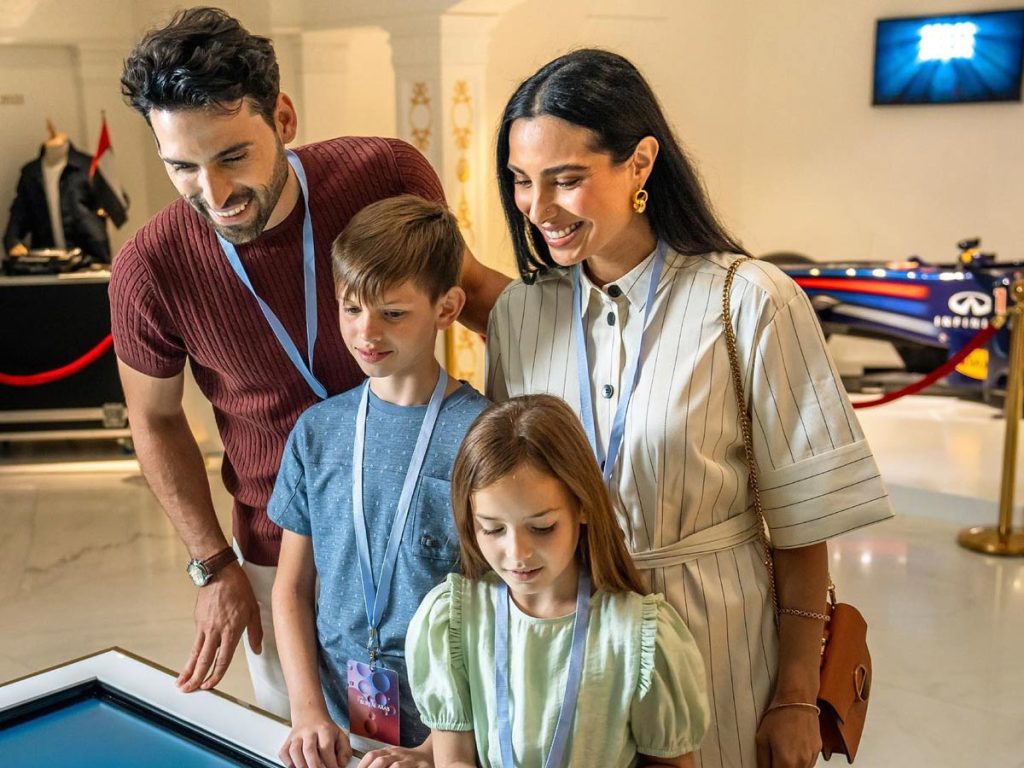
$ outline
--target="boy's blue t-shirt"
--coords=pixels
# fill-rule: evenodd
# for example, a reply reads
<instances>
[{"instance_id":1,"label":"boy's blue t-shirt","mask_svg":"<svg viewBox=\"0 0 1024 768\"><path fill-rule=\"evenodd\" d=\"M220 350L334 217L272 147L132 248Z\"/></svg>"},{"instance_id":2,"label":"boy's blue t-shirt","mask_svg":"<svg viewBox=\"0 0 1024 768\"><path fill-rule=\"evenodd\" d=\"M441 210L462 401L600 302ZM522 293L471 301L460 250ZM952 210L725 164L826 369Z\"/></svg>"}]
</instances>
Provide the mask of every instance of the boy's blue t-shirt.
<instances>
[{"instance_id":1,"label":"boy's blue t-shirt","mask_svg":"<svg viewBox=\"0 0 1024 768\"><path fill-rule=\"evenodd\" d=\"M343 727L349 728L347 701L347 660L369 661L366 648L368 629L352 520L352 462L354 431L361 386L314 405L301 415L288 438L267 515L283 528L311 538L319 586L316 618L320 678L330 715ZM430 732L422 723L409 689L404 653L407 626L426 593L459 567L459 546L450 500L450 478L455 456L472 421L489 402L466 383L444 400L428 447L398 554L390 600L380 625L380 643L383 665L398 672L400 683L401 739L404 746L418 746ZM363 499L372 570L376 584L403 483L427 406L400 406L380 400L370 391L365 434Z\"/></svg>"}]
</instances>

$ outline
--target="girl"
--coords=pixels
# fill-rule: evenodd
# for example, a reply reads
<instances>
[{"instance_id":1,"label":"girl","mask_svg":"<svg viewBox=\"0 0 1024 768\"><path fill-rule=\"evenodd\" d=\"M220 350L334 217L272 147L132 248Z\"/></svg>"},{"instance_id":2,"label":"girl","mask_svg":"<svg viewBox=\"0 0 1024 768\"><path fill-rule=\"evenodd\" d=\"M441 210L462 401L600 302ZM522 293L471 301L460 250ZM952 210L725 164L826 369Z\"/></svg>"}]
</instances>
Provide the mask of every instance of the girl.
<instances>
[{"instance_id":1,"label":"girl","mask_svg":"<svg viewBox=\"0 0 1024 768\"><path fill-rule=\"evenodd\" d=\"M424 723L432 729L436 766L544 766L548 768L639 765L690 766L708 720L703 665L692 637L674 609L659 595L647 594L625 548L598 469L577 418L563 402L551 396L522 397L489 408L472 424L453 468L452 495L464 575L453 575L427 595L410 624L406 653L412 691Z\"/></svg>"},{"instance_id":2,"label":"girl","mask_svg":"<svg viewBox=\"0 0 1024 768\"><path fill-rule=\"evenodd\" d=\"M566 399L584 423L636 563L683 616L705 658L713 720L698 757L701 768L809 768L821 750L816 703L826 590L828 538L891 516L891 507L873 458L828 354L813 311L800 287L769 263L741 263L729 296L736 337L764 506L774 545L780 612L778 632L748 488L749 477L721 317L724 276L744 250L722 227L646 80L628 60L607 51L579 50L550 62L520 85L506 106L497 138L497 171L501 198L522 279L505 290L492 311L488 334L488 396L496 402L518 394L549 393Z\"/></svg>"}]
</instances>

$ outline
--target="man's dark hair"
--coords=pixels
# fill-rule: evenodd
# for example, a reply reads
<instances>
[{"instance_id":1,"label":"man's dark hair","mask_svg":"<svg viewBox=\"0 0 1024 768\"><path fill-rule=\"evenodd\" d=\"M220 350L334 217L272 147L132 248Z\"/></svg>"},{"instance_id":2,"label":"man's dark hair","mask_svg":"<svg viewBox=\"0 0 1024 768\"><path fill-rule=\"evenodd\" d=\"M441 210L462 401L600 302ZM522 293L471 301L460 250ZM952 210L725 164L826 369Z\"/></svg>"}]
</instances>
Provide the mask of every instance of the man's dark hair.
<instances>
[{"instance_id":1,"label":"man's dark hair","mask_svg":"<svg viewBox=\"0 0 1024 768\"><path fill-rule=\"evenodd\" d=\"M237 20L218 8L199 7L179 11L165 27L148 32L125 60L121 81L125 99L148 121L152 109L168 111L211 108L230 112L238 109L243 99L273 127L275 106L280 87L280 76L272 40L250 34Z\"/></svg>"}]
</instances>

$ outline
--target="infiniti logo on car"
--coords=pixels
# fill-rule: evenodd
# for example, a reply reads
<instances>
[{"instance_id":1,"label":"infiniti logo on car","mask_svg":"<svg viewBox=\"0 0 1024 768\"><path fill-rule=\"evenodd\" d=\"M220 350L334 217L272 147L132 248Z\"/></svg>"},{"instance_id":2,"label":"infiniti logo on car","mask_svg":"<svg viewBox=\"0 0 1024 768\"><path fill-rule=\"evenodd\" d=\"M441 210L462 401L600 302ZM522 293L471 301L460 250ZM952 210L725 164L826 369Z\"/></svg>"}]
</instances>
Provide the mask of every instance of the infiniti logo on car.
<instances>
[{"instance_id":1,"label":"infiniti logo on car","mask_svg":"<svg viewBox=\"0 0 1024 768\"><path fill-rule=\"evenodd\" d=\"M986 294L975 291L962 291L951 296L948 301L948 307L954 314L962 316L985 317L992 313L992 298Z\"/></svg>"}]
</instances>

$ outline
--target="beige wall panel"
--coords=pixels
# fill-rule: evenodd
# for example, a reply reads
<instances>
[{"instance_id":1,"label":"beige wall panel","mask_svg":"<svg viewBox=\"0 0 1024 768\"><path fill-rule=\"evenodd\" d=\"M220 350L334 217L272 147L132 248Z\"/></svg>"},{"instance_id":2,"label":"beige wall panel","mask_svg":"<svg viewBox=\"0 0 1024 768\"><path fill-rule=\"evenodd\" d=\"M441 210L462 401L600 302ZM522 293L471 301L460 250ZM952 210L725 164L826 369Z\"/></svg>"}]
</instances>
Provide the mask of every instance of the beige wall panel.
<instances>
[{"instance_id":1,"label":"beige wall panel","mask_svg":"<svg viewBox=\"0 0 1024 768\"><path fill-rule=\"evenodd\" d=\"M747 5L749 49L742 158L739 229L752 251L799 250L817 259L893 259L916 253L927 260L953 260L956 240L975 235L1005 258L1024 259L1024 174L1024 106L1017 103L872 108L872 65L876 17L992 9L1021 5L987 0L953 0L920 4L875 0L853 3L813 3L790 1Z\"/></svg>"}]
</instances>

